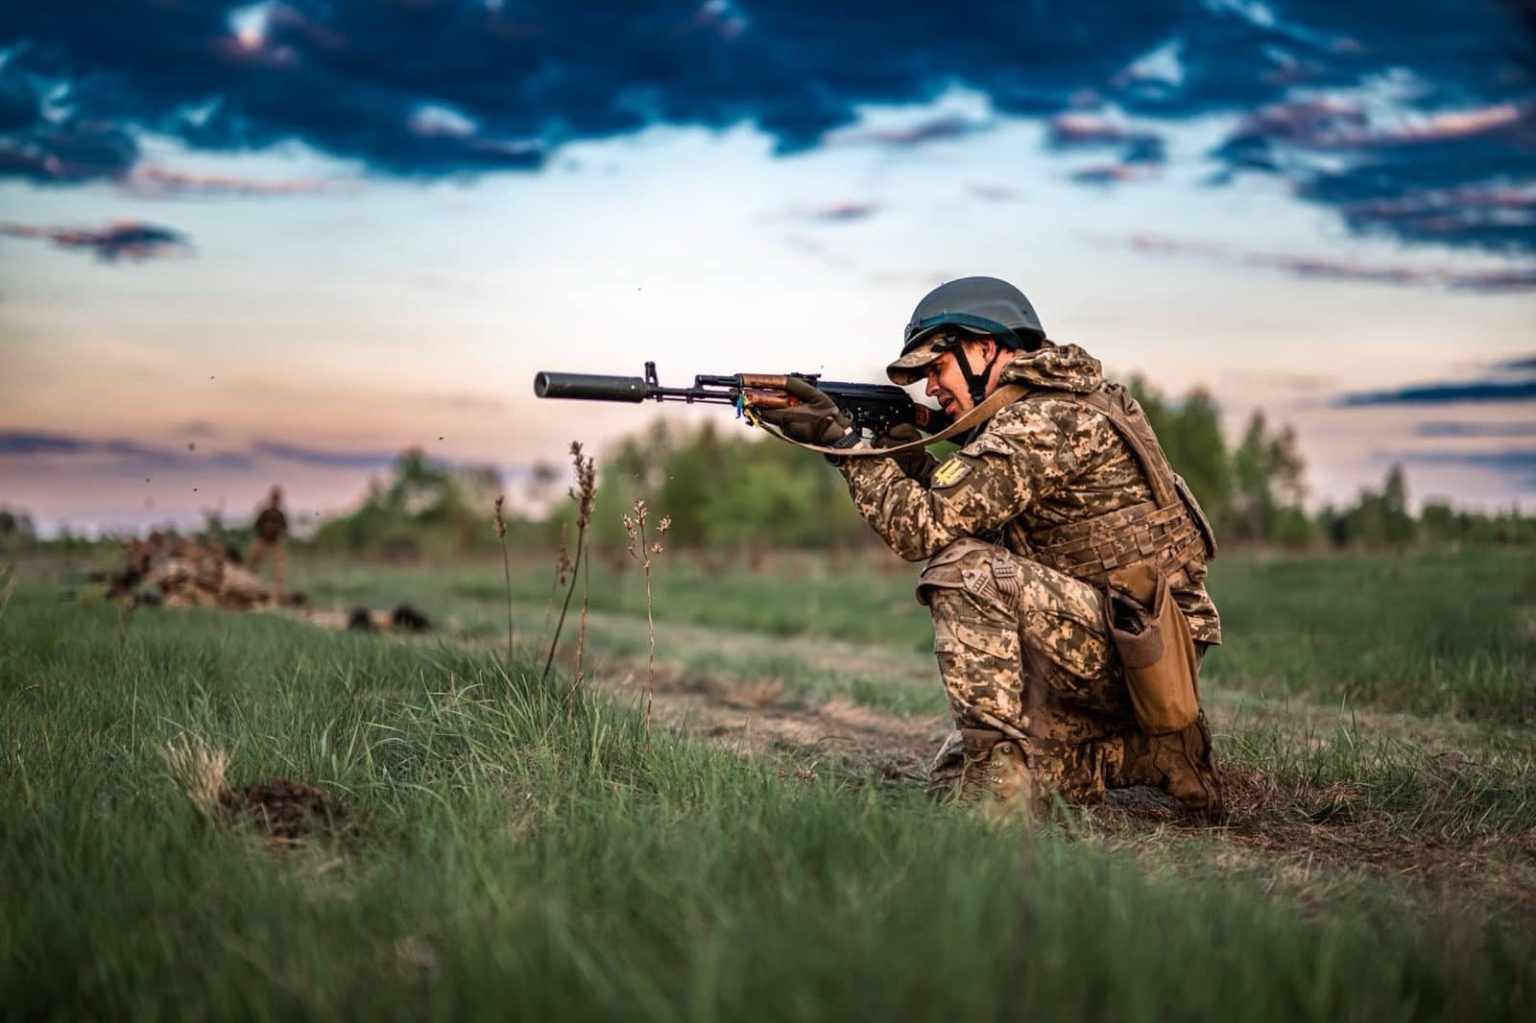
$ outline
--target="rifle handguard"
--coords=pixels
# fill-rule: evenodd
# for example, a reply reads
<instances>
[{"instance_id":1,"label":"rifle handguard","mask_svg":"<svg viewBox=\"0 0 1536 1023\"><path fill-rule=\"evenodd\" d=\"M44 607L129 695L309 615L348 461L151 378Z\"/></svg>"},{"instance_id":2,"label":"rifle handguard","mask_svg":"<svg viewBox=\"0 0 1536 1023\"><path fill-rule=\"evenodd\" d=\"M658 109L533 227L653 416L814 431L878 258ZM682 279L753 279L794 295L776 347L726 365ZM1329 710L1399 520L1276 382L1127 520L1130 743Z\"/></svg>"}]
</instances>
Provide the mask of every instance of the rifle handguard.
<instances>
[{"instance_id":1,"label":"rifle handguard","mask_svg":"<svg viewBox=\"0 0 1536 1023\"><path fill-rule=\"evenodd\" d=\"M883 448L841 448L804 444L787 437L767 424L762 424L766 432L791 445L838 458L887 457L904 452L920 450L966 431L987 421L1001 409L1025 394L1028 388L1018 384L1007 384L997 389L981 403L959 417L938 433L904 444Z\"/></svg>"}]
</instances>

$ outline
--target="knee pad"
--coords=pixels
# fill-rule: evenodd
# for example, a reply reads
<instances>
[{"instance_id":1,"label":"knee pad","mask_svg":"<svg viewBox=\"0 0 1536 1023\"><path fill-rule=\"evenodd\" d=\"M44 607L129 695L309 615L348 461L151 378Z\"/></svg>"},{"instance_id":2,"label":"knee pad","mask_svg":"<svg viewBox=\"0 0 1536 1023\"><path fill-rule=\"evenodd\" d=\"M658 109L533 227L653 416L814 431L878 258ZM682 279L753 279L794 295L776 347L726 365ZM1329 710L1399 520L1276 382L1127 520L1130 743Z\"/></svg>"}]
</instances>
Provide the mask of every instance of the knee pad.
<instances>
[{"instance_id":1,"label":"knee pad","mask_svg":"<svg viewBox=\"0 0 1536 1023\"><path fill-rule=\"evenodd\" d=\"M918 602L929 606L934 590L956 590L965 592L976 604L987 609L1012 614L1012 607L1004 587L999 587L999 580L1009 578L1013 572L1011 556L1001 547L970 537L956 541L943 549L930 560L919 578L916 591Z\"/></svg>"}]
</instances>

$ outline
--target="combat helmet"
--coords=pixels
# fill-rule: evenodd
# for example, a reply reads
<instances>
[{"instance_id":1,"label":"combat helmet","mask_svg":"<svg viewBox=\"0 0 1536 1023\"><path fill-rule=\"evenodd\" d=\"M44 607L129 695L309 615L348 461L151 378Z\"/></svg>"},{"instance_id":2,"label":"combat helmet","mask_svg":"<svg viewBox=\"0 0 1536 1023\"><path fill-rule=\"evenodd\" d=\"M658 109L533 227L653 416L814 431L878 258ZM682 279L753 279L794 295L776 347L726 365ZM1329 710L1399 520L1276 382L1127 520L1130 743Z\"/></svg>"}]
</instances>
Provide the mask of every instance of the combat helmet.
<instances>
[{"instance_id":1,"label":"combat helmet","mask_svg":"<svg viewBox=\"0 0 1536 1023\"><path fill-rule=\"evenodd\" d=\"M918 304L905 328L902 355L887 367L888 378L900 385L912 384L926 375L928 365L958 344L967 334L976 337L991 336L1002 349L1012 350L1028 346L1045 338L1045 332L1031 303L1019 289L1000 279L975 275L950 281L932 290ZM973 401L979 402L992 363L977 374L963 358L958 362L971 390Z\"/></svg>"}]
</instances>

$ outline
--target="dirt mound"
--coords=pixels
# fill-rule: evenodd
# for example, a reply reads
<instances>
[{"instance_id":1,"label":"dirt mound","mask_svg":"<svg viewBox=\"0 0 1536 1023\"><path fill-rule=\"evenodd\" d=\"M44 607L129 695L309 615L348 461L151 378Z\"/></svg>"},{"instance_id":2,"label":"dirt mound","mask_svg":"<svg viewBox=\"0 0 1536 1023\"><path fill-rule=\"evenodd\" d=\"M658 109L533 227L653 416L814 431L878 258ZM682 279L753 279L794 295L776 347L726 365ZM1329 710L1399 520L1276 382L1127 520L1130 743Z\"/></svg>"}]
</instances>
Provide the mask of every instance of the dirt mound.
<instances>
[{"instance_id":1,"label":"dirt mound","mask_svg":"<svg viewBox=\"0 0 1536 1023\"><path fill-rule=\"evenodd\" d=\"M322 830L334 830L344 818L343 810L321 791L309 785L285 779L276 779L268 782L252 784L237 788L225 787L218 793L217 802L224 816L233 821L247 823L260 831L280 839L298 839Z\"/></svg>"}]
</instances>

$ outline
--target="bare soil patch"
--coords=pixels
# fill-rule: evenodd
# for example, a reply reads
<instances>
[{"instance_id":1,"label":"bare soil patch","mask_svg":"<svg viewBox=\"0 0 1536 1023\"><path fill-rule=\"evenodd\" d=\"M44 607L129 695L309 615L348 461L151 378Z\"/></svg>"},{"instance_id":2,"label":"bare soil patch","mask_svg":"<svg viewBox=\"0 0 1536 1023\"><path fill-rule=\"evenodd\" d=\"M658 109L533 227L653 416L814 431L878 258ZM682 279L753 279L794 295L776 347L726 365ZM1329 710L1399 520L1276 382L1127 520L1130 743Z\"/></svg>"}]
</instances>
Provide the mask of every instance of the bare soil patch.
<instances>
[{"instance_id":1,"label":"bare soil patch","mask_svg":"<svg viewBox=\"0 0 1536 1023\"><path fill-rule=\"evenodd\" d=\"M1496 900L1521 916L1536 916L1536 828L1512 837L1471 836L1445 837L1366 807L1363 795L1348 784L1279 785L1261 770L1241 770L1229 765L1224 773L1229 816L1219 827L1191 823L1161 791L1141 787L1112 791L1105 804L1085 809L1089 820L1112 840L1151 852L1169 842L1219 843L1214 862L1232 869L1261 869L1271 875L1271 883L1328 891L1329 880L1350 871L1365 871L1406 881L1454 899L1473 897ZM744 756L770 756L801 778L828 773L875 784L919 784L950 723L935 717L901 717L836 699L815 707L775 705L778 690L770 684L703 680L675 665L657 665L653 712L659 722L677 733L725 745ZM644 690L645 668L640 664L612 665L595 673L599 686L622 700L634 700ZM1416 721L1413 729L1395 718L1385 724L1390 732L1416 731L1426 741L1438 733L1433 722ZM1213 725L1220 731L1232 725L1236 704L1213 711ZM1311 726L1315 708L1298 708L1298 722Z\"/></svg>"},{"instance_id":2,"label":"bare soil patch","mask_svg":"<svg viewBox=\"0 0 1536 1023\"><path fill-rule=\"evenodd\" d=\"M772 682L743 685L699 679L675 666L658 664L652 712L658 722L673 731L727 746L745 756L770 755L792 761L799 771L831 770L881 781L923 780L930 759L949 727L937 719L898 717L842 700L832 700L812 708L779 704L780 687ZM644 664L626 667L616 665L595 675L599 686L621 700L634 700L644 691Z\"/></svg>"},{"instance_id":3,"label":"bare soil patch","mask_svg":"<svg viewBox=\"0 0 1536 1023\"><path fill-rule=\"evenodd\" d=\"M335 830L346 817L342 808L322 791L310 785L281 778L271 781L221 789L216 797L221 818L233 823L244 824L275 839L295 841L319 832Z\"/></svg>"}]
</instances>

